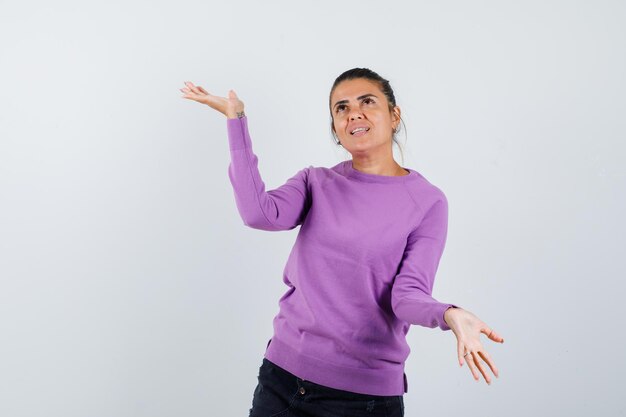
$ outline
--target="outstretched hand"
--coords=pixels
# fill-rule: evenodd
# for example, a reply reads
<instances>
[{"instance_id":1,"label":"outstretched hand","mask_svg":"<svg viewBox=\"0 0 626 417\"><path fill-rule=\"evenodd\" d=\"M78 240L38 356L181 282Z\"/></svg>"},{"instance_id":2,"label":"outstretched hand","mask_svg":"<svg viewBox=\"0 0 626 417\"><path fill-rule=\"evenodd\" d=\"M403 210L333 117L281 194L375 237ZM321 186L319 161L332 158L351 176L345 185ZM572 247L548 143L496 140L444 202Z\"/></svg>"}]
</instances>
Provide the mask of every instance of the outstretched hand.
<instances>
[{"instance_id":1,"label":"outstretched hand","mask_svg":"<svg viewBox=\"0 0 626 417\"><path fill-rule=\"evenodd\" d=\"M498 377L498 371L493 361L482 345L479 334L483 333L487 335L489 339L503 344L504 339L486 324L472 313L461 308L450 308L444 312L444 318L457 338L457 353L460 366L466 361L475 380L479 381L479 370L485 379L487 384L491 384L491 378L480 359L482 359L489 367L495 376Z\"/></svg>"},{"instance_id":2,"label":"outstretched hand","mask_svg":"<svg viewBox=\"0 0 626 417\"><path fill-rule=\"evenodd\" d=\"M207 105L223 114L229 118L234 118L238 117L238 113L242 113L244 109L244 104L237 96L234 90L229 90L228 98L213 95L208 92L201 86L196 86L191 82L185 82L186 87L179 90L185 94L181 98L186 98Z\"/></svg>"}]
</instances>

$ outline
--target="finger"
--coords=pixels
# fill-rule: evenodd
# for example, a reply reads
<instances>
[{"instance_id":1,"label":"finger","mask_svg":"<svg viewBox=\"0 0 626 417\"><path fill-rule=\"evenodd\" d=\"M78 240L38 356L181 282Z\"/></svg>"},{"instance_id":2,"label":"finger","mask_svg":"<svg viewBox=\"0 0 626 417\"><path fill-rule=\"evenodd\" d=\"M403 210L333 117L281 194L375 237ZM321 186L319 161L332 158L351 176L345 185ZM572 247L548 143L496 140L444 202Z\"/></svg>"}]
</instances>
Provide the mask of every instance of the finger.
<instances>
[{"instance_id":1,"label":"finger","mask_svg":"<svg viewBox=\"0 0 626 417\"><path fill-rule=\"evenodd\" d=\"M182 98L186 98L188 99L193 98L190 96L194 94L193 93L189 91L189 90L185 88L180 88L182 89L179 89L183 94Z\"/></svg>"},{"instance_id":2,"label":"finger","mask_svg":"<svg viewBox=\"0 0 626 417\"><path fill-rule=\"evenodd\" d=\"M207 95L209 94L203 87L199 86L196 87L203 93Z\"/></svg>"},{"instance_id":3,"label":"finger","mask_svg":"<svg viewBox=\"0 0 626 417\"><path fill-rule=\"evenodd\" d=\"M503 337L499 335L496 331L486 326L487 327L481 328L481 332L487 335L489 339L490 339L497 342L503 343L504 341Z\"/></svg>"},{"instance_id":4,"label":"finger","mask_svg":"<svg viewBox=\"0 0 626 417\"><path fill-rule=\"evenodd\" d=\"M185 82L185 83L190 90L197 94L202 94L202 93L193 83L189 82Z\"/></svg>"},{"instance_id":5,"label":"finger","mask_svg":"<svg viewBox=\"0 0 626 417\"><path fill-rule=\"evenodd\" d=\"M480 360L481 358L479 352L477 352L473 354L474 362L476 366L485 379L486 382L489 386L491 383L491 379Z\"/></svg>"},{"instance_id":6,"label":"finger","mask_svg":"<svg viewBox=\"0 0 626 417\"><path fill-rule=\"evenodd\" d=\"M465 350L461 343L457 343L457 354L460 366L464 365L463 364L464 359L463 356L463 351Z\"/></svg>"},{"instance_id":7,"label":"finger","mask_svg":"<svg viewBox=\"0 0 626 417\"><path fill-rule=\"evenodd\" d=\"M186 88L182 88L179 90L189 95L191 95L193 96L198 94L189 88L185 87Z\"/></svg>"},{"instance_id":8,"label":"finger","mask_svg":"<svg viewBox=\"0 0 626 417\"><path fill-rule=\"evenodd\" d=\"M180 97L184 98L189 99L196 101L199 101L199 96L195 93L186 88L184 89L180 89L181 92L183 92L183 96Z\"/></svg>"},{"instance_id":9,"label":"finger","mask_svg":"<svg viewBox=\"0 0 626 417\"><path fill-rule=\"evenodd\" d=\"M479 351L478 354L480 355L490 368L494 375L498 378L499 376L499 372L493 361L490 356L486 351Z\"/></svg>"},{"instance_id":10,"label":"finger","mask_svg":"<svg viewBox=\"0 0 626 417\"><path fill-rule=\"evenodd\" d=\"M471 352L464 358L466 358L466 362L475 380L478 381L479 379L479 374L476 368L476 365L473 359L473 355Z\"/></svg>"}]
</instances>

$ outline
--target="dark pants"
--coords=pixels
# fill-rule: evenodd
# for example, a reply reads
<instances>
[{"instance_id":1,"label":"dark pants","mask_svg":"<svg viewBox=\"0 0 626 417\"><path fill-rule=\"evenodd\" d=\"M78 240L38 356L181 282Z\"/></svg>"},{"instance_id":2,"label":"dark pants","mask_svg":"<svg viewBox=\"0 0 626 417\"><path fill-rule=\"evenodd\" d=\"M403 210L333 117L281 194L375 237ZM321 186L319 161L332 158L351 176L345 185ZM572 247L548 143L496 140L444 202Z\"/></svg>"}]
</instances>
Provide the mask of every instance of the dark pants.
<instances>
[{"instance_id":1,"label":"dark pants","mask_svg":"<svg viewBox=\"0 0 626 417\"><path fill-rule=\"evenodd\" d=\"M363 394L335 389L304 380L294 375L263 357L263 362L259 370L258 384L255 390L249 417L357 417L361 416L378 417L404 417L404 407L403 396L382 396Z\"/></svg>"}]
</instances>

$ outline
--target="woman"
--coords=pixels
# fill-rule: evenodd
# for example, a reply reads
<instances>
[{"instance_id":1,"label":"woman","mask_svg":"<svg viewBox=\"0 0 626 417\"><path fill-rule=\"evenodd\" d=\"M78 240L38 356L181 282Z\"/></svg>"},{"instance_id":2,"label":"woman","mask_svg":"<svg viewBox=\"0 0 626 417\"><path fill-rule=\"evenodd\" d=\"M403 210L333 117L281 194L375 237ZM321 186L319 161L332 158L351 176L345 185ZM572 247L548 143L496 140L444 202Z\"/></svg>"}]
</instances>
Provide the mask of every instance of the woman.
<instances>
[{"instance_id":1,"label":"woman","mask_svg":"<svg viewBox=\"0 0 626 417\"><path fill-rule=\"evenodd\" d=\"M246 226L267 231L289 230L301 226L284 270L283 281L289 288L279 301L280 309L273 322L274 334L268 343L254 392L250 416L404 416L403 394L409 390L404 365L410 351L405 337L411 324L451 331L456 335L459 365L466 361L474 379L479 381L479 371L489 385L491 380L482 359L497 377L499 372L480 342L480 332L485 333L491 340L502 343L503 338L472 313L453 304L441 303L431 296L435 275L447 236L448 205L444 193L415 170L401 167L393 158L392 142L401 120L393 91L388 81L369 69L355 68L340 74L331 88L329 102L331 129L338 145L349 151L353 158L329 168L310 166L299 171L278 189L266 191L258 169L258 160L253 151L243 103L231 89L227 99L213 95L187 81L183 97L208 105L226 115L231 160L228 172L240 214Z\"/></svg>"}]
</instances>

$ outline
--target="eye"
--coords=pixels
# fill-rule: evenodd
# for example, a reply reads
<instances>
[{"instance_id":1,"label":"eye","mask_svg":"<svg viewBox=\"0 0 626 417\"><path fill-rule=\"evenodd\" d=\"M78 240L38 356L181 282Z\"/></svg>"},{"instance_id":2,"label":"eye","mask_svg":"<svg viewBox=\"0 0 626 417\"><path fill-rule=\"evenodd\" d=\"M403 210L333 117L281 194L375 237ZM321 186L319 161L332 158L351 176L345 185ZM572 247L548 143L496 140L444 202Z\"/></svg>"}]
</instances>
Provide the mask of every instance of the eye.
<instances>
[{"instance_id":1,"label":"eye","mask_svg":"<svg viewBox=\"0 0 626 417\"><path fill-rule=\"evenodd\" d=\"M368 97L369 98L366 98L362 101L366 102L370 102L373 103L374 101L372 98Z\"/></svg>"},{"instance_id":2,"label":"eye","mask_svg":"<svg viewBox=\"0 0 626 417\"><path fill-rule=\"evenodd\" d=\"M336 111L339 112L341 109L345 108L345 105L341 104L343 105L339 105L336 107Z\"/></svg>"}]
</instances>

